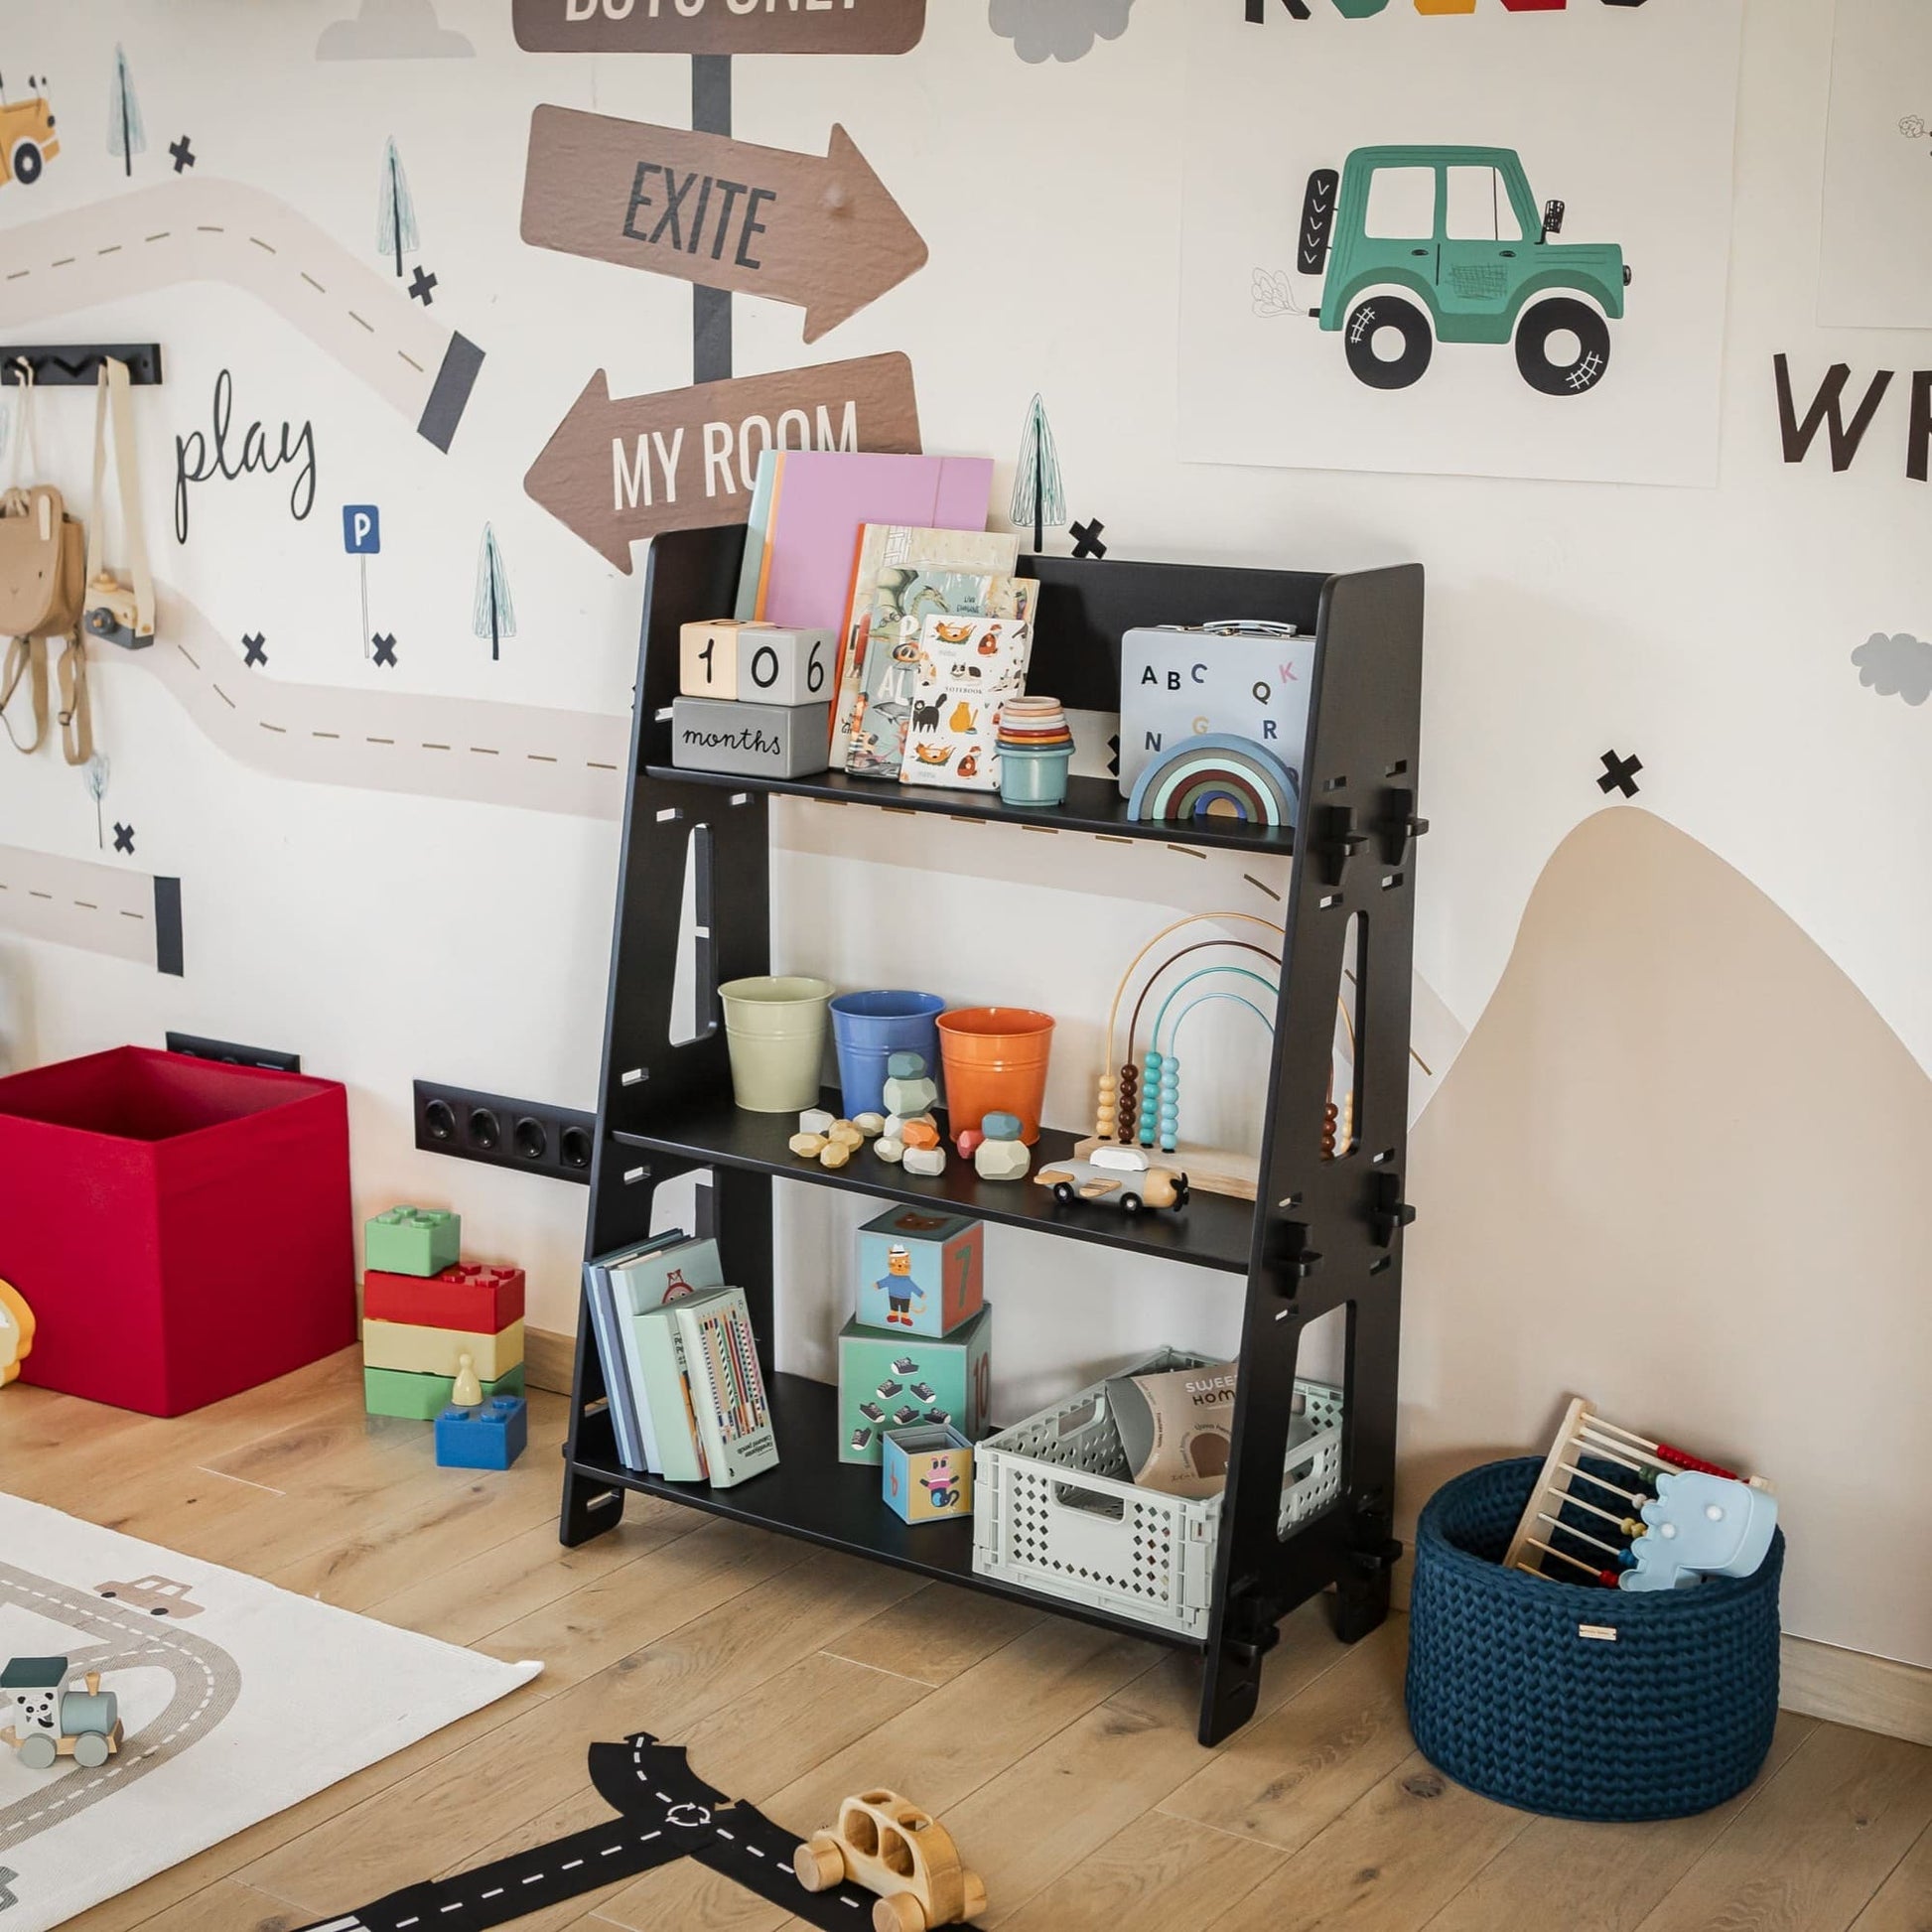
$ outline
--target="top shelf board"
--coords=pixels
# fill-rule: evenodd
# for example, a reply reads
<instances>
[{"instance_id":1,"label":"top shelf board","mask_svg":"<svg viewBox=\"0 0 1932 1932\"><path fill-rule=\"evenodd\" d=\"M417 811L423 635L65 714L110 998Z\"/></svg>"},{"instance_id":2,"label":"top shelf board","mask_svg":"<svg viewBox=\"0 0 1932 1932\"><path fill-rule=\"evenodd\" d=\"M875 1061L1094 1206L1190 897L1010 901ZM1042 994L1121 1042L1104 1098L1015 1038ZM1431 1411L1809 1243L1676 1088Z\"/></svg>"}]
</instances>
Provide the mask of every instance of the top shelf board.
<instances>
[{"instance_id":1,"label":"top shelf board","mask_svg":"<svg viewBox=\"0 0 1932 1932\"><path fill-rule=\"evenodd\" d=\"M1294 828L1272 829L1221 817L1202 817L1182 822L1135 821L1112 779L1070 777L1064 806L1007 805L997 792L938 789L850 776L834 769L795 779L772 779L649 764L645 768L650 779L669 782L688 781L753 793L774 793L900 812L934 814L975 822L999 822L1051 831L1068 831L1124 840L1152 840L1175 846L1227 848L1262 857L1293 857Z\"/></svg>"}]
</instances>

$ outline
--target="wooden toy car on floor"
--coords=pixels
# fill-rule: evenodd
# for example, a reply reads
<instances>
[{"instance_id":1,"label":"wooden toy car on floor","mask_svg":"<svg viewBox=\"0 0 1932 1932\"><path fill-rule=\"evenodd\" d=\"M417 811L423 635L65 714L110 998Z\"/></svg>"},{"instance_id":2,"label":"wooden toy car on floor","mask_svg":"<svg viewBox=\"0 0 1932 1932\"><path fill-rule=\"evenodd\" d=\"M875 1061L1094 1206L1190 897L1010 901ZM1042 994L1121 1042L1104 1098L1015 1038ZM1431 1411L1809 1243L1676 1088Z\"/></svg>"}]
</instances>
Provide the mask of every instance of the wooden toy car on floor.
<instances>
[{"instance_id":1,"label":"wooden toy car on floor","mask_svg":"<svg viewBox=\"0 0 1932 1932\"><path fill-rule=\"evenodd\" d=\"M1092 1144L1089 1158L1052 1162L1034 1174L1035 1182L1049 1187L1058 1203L1068 1206L1077 1200L1105 1202L1132 1216L1149 1208L1177 1210L1185 1207L1190 1192L1187 1174L1152 1164L1146 1151L1130 1146L1100 1143Z\"/></svg>"},{"instance_id":2,"label":"wooden toy car on floor","mask_svg":"<svg viewBox=\"0 0 1932 1932\"><path fill-rule=\"evenodd\" d=\"M970 1921L984 1912L988 1900L983 1880L965 1868L950 1835L931 1815L894 1792L878 1789L844 1800L836 1830L817 1832L796 1851L793 1867L807 1890L816 1892L849 1880L880 1894L872 1915L875 1932L926 1932L926 1928Z\"/></svg>"},{"instance_id":3,"label":"wooden toy car on floor","mask_svg":"<svg viewBox=\"0 0 1932 1932\"><path fill-rule=\"evenodd\" d=\"M100 1692L100 1674L92 1671L83 1677L84 1690L64 1689L69 1669L67 1656L14 1658L0 1672L0 1696L16 1721L0 1730L0 1741L13 1746L22 1764L33 1771L52 1768L61 1756L72 1756L81 1767L96 1768L118 1752L123 1737L116 1695Z\"/></svg>"}]
</instances>

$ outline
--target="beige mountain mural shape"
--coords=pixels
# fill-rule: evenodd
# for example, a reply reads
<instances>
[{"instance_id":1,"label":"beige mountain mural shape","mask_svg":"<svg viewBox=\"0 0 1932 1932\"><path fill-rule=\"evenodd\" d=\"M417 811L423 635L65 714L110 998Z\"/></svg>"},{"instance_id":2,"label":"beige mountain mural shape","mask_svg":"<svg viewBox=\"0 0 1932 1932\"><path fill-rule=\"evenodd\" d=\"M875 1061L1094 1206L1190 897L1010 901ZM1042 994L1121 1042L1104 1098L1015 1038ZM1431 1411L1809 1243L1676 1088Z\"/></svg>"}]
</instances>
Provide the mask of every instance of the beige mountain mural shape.
<instances>
[{"instance_id":1,"label":"beige mountain mural shape","mask_svg":"<svg viewBox=\"0 0 1932 1932\"><path fill-rule=\"evenodd\" d=\"M1844 973L1762 893L1697 841L1641 809L1617 806L1587 820L1557 849L1533 893L1499 988L1412 1137L1412 1193L1422 1215L1409 1240L1403 1365L1404 1513L1409 1521L1437 1481L1481 1459L1545 1447L1569 1393L1586 1394L1616 1420L1773 1477L1789 1542L1782 1614L1788 1633L1932 1665L1932 1081Z\"/></svg>"}]
</instances>

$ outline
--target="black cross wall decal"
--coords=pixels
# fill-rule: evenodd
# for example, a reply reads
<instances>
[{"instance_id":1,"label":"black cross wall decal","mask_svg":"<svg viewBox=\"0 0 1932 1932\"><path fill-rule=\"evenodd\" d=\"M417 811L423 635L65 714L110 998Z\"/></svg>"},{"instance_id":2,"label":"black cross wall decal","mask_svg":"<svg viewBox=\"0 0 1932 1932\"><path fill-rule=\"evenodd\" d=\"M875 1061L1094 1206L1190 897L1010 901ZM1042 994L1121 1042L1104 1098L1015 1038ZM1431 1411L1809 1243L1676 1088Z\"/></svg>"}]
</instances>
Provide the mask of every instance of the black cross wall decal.
<instances>
[{"instance_id":1,"label":"black cross wall decal","mask_svg":"<svg viewBox=\"0 0 1932 1932\"><path fill-rule=\"evenodd\" d=\"M1633 755L1626 759L1611 750L1600 756L1605 771L1596 781L1604 794L1615 788L1626 798L1636 795L1640 788L1635 781L1635 774L1644 768L1641 760Z\"/></svg>"},{"instance_id":2,"label":"black cross wall decal","mask_svg":"<svg viewBox=\"0 0 1932 1932\"><path fill-rule=\"evenodd\" d=\"M397 662L395 637L389 633L376 634L372 639L374 664L378 667L386 666L395 667Z\"/></svg>"},{"instance_id":3,"label":"black cross wall decal","mask_svg":"<svg viewBox=\"0 0 1932 1932\"><path fill-rule=\"evenodd\" d=\"M427 307L433 303L433 291L438 284L438 278L432 273L426 273L423 267L418 263L407 292Z\"/></svg>"},{"instance_id":4,"label":"black cross wall decal","mask_svg":"<svg viewBox=\"0 0 1932 1932\"><path fill-rule=\"evenodd\" d=\"M169 151L174 161L174 171L178 174L197 165L197 158L193 152L189 137L184 134L178 141L171 145Z\"/></svg>"},{"instance_id":5,"label":"black cross wall decal","mask_svg":"<svg viewBox=\"0 0 1932 1932\"><path fill-rule=\"evenodd\" d=\"M266 664L265 636L261 633L249 633L242 638L245 651L245 668Z\"/></svg>"},{"instance_id":6,"label":"black cross wall decal","mask_svg":"<svg viewBox=\"0 0 1932 1932\"><path fill-rule=\"evenodd\" d=\"M1079 559L1105 559L1107 547L1100 537L1105 525L1096 518L1085 523L1075 522L1069 528L1069 534L1075 539L1074 558Z\"/></svg>"},{"instance_id":7,"label":"black cross wall decal","mask_svg":"<svg viewBox=\"0 0 1932 1932\"><path fill-rule=\"evenodd\" d=\"M117 853L133 855L135 849L134 842L134 828L130 825L117 822L114 826L114 848Z\"/></svg>"}]
</instances>

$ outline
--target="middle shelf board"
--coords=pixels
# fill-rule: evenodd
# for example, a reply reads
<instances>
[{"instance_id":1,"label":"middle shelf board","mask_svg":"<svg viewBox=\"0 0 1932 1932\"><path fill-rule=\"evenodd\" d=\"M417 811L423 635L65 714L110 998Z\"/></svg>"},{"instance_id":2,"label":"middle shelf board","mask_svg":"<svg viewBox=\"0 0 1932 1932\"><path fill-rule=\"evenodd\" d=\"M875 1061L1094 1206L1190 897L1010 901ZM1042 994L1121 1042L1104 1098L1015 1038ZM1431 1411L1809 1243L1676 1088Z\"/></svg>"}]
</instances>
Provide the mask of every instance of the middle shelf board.
<instances>
[{"instance_id":1,"label":"middle shelf board","mask_svg":"<svg viewBox=\"0 0 1932 1932\"><path fill-rule=\"evenodd\" d=\"M1148 1211L1133 1217L1105 1204L1058 1205L1049 1189L1034 1180L987 1182L948 1146L946 1171L927 1178L881 1160L867 1146L844 1169L830 1170L790 1153L787 1142L797 1131L797 1116L738 1110L726 1095L683 1110L675 1123L659 1123L648 1133L613 1132L621 1150L665 1154L708 1166L736 1168L918 1205L938 1204L980 1219L1132 1251L1171 1261L1245 1275L1249 1269L1256 1211L1252 1202L1195 1191L1179 1212ZM1071 1158L1076 1136L1043 1127L1033 1153L1033 1172ZM842 1109L837 1089L826 1089L820 1103L835 1115Z\"/></svg>"},{"instance_id":2,"label":"middle shelf board","mask_svg":"<svg viewBox=\"0 0 1932 1932\"><path fill-rule=\"evenodd\" d=\"M658 782L690 782L748 792L774 793L903 813L935 814L978 822L1003 822L1041 830L1066 831L1121 840L1147 840L1177 846L1236 850L1253 857L1293 857L1294 828L1253 825L1231 817L1203 816L1179 822L1135 820L1128 815L1128 804L1110 778L1070 777L1064 806L1007 805L998 792L902 785L829 770L793 779L755 777L650 763L645 774Z\"/></svg>"},{"instance_id":3,"label":"middle shelf board","mask_svg":"<svg viewBox=\"0 0 1932 1932\"><path fill-rule=\"evenodd\" d=\"M892 1565L953 1586L1033 1605L1156 1643L1199 1649L1199 1639L983 1576L972 1568L973 1524L970 1518L908 1525L884 1502L881 1468L837 1460L838 1409L836 1388L792 1374L776 1373L769 1378L768 1397L780 1457L777 1466L731 1488L672 1481L623 1468L617 1460L607 1413L586 1418L574 1467L590 1478Z\"/></svg>"}]
</instances>

